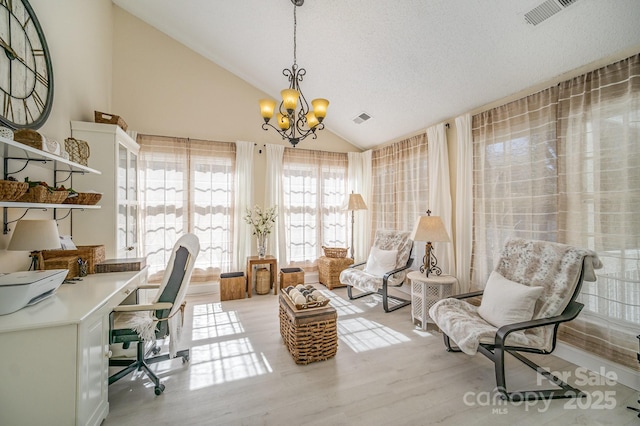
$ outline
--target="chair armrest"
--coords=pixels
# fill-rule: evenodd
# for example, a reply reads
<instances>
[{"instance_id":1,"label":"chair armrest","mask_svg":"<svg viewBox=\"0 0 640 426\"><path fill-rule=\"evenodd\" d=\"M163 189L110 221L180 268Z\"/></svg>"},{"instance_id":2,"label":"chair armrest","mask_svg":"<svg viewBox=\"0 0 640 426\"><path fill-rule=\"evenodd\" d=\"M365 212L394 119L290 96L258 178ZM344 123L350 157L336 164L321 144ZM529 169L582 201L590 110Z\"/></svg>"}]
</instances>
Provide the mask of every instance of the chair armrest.
<instances>
[{"instance_id":1,"label":"chair armrest","mask_svg":"<svg viewBox=\"0 0 640 426\"><path fill-rule=\"evenodd\" d=\"M159 283L157 284L144 284L137 287L137 290L156 290L160 288L160 284Z\"/></svg>"},{"instance_id":2,"label":"chair armrest","mask_svg":"<svg viewBox=\"0 0 640 426\"><path fill-rule=\"evenodd\" d=\"M481 290L479 291L471 292L457 295L451 296L449 297L453 298L458 299L463 299L480 296L483 295L484 291L485 290Z\"/></svg>"},{"instance_id":3,"label":"chair armrest","mask_svg":"<svg viewBox=\"0 0 640 426\"><path fill-rule=\"evenodd\" d=\"M385 283L387 282L389 277L394 274L398 272L400 272L407 269L411 266L412 262L411 258L407 263L407 264L401 267L395 269L384 274L383 279Z\"/></svg>"},{"instance_id":4,"label":"chair armrest","mask_svg":"<svg viewBox=\"0 0 640 426\"><path fill-rule=\"evenodd\" d=\"M364 261L366 262L362 262L355 264L350 265L349 268L355 268L366 264L368 262Z\"/></svg>"},{"instance_id":5,"label":"chair armrest","mask_svg":"<svg viewBox=\"0 0 640 426\"><path fill-rule=\"evenodd\" d=\"M125 305L119 305L113 308L113 312L125 312L148 311L170 309L172 308L173 304L169 302L158 302L160 303L147 304Z\"/></svg>"},{"instance_id":6,"label":"chair armrest","mask_svg":"<svg viewBox=\"0 0 640 426\"><path fill-rule=\"evenodd\" d=\"M534 328L549 325L559 324L563 322L571 321L578 316L584 306L583 304L573 301L572 301L560 315L532 320L518 323L510 324L500 327L497 332L495 342L496 346L504 346L504 342L509 334L516 331Z\"/></svg>"}]
</instances>

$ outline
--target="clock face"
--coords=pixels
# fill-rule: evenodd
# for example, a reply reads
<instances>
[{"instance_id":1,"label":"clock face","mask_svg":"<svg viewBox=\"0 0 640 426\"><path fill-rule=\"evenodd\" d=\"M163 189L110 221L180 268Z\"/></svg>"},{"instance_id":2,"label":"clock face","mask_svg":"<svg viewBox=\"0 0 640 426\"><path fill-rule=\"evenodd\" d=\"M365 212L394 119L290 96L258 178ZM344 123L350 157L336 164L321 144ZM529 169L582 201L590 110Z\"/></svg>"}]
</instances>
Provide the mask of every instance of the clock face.
<instances>
[{"instance_id":1,"label":"clock face","mask_svg":"<svg viewBox=\"0 0 640 426\"><path fill-rule=\"evenodd\" d=\"M53 98L53 74L49 52L44 35L36 16L27 0L0 0L0 124L16 129L21 128L39 128L44 124L51 110Z\"/></svg>"}]
</instances>

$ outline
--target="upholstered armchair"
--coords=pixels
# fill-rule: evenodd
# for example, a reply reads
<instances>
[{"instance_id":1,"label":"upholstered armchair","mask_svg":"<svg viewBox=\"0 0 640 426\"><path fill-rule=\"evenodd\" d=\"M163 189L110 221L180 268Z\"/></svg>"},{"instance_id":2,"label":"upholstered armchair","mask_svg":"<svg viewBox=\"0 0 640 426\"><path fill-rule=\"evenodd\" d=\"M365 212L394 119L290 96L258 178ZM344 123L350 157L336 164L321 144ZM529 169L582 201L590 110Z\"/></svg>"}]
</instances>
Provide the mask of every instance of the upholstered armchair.
<instances>
[{"instance_id":1,"label":"upholstered armchair","mask_svg":"<svg viewBox=\"0 0 640 426\"><path fill-rule=\"evenodd\" d=\"M403 232L384 230L378 230L367 262L355 264L342 271L340 275L340 283L347 285L347 292L350 299L355 299L372 294L381 294L385 312L390 312L410 304L412 301L388 294L389 287L398 287L402 285L406 277L407 269L411 266L412 260L411 256L413 245L409 232ZM363 293L354 295L352 291L354 287ZM393 306L389 306L389 298L394 302Z\"/></svg>"},{"instance_id":2,"label":"upholstered armchair","mask_svg":"<svg viewBox=\"0 0 640 426\"><path fill-rule=\"evenodd\" d=\"M515 401L537 399L581 397L583 393L540 367L520 353L551 354L555 348L557 331L560 323L574 320L584 306L575 301L584 280L595 281L595 269L603 266L594 251L551 242L515 239L506 242L498 262L487 282L484 290L444 299L433 305L429 311L430 316L443 333L447 350L472 355L480 352L494 362L497 388L504 398ZM560 387L555 389L507 392L504 353L510 354ZM479 306L466 301L478 296L482 296Z\"/></svg>"}]
</instances>

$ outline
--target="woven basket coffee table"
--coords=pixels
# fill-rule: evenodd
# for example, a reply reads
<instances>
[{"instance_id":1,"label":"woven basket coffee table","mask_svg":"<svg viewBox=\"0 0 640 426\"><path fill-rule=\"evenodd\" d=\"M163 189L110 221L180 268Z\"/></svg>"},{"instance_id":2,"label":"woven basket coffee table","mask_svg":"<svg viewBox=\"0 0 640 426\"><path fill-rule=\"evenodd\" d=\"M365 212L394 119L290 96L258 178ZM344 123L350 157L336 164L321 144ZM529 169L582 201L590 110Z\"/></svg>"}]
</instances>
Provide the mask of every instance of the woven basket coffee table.
<instances>
[{"instance_id":1,"label":"woven basket coffee table","mask_svg":"<svg viewBox=\"0 0 640 426\"><path fill-rule=\"evenodd\" d=\"M288 297L280 294L279 301L280 332L285 345L297 364L306 364L331 358L336 355L338 338L337 333L337 313L334 307L328 306L301 310L297 310Z\"/></svg>"}]
</instances>

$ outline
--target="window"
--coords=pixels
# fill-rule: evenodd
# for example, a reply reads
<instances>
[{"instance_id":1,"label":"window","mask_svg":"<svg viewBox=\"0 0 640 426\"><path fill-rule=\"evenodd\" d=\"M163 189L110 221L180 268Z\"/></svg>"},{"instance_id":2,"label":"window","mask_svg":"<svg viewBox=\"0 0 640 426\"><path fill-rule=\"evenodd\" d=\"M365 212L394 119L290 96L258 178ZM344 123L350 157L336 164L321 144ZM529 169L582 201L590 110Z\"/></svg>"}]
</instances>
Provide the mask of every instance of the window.
<instances>
[{"instance_id":1,"label":"window","mask_svg":"<svg viewBox=\"0 0 640 426\"><path fill-rule=\"evenodd\" d=\"M193 275L193 281L209 281L217 278L221 272L230 271L234 254L232 245L234 205L233 188L235 160L235 144L141 135L138 139L141 145L140 158L140 175L142 218L142 238L144 250L150 270L150 280L159 280L169 259L171 248L180 235L191 231L199 237L201 248Z\"/></svg>"},{"instance_id":2,"label":"window","mask_svg":"<svg viewBox=\"0 0 640 426\"><path fill-rule=\"evenodd\" d=\"M322 254L322 246L337 247L347 247L347 212L345 208L345 202L347 195L347 175L348 161L347 154L286 148L283 157L284 169L283 183L287 255L291 264L311 267Z\"/></svg>"}]
</instances>

